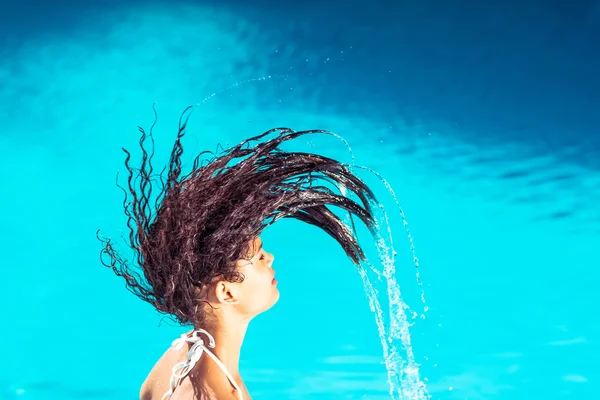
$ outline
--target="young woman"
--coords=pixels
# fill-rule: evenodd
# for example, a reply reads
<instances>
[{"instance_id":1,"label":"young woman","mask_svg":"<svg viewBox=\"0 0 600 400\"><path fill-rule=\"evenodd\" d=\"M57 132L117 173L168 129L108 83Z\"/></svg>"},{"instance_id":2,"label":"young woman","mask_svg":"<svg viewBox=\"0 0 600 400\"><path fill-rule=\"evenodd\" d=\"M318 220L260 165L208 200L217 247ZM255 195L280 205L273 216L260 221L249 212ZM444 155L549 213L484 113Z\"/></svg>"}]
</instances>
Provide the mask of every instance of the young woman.
<instances>
[{"instance_id":1,"label":"young woman","mask_svg":"<svg viewBox=\"0 0 600 400\"><path fill-rule=\"evenodd\" d=\"M103 239L102 262L126 280L128 289L163 313L170 315L183 325L190 325L194 328L175 341L153 368L141 389L141 400L180 399L251 399L239 371L240 351L249 322L258 314L268 310L279 298L272 256L260 239L261 231L281 218L294 218L321 228L339 243L357 266L365 257L355 235L353 216L357 216L372 232L376 229L371 207L377 203L371 190L342 163L317 154L285 151L279 147L283 143L307 134L328 133L320 130L298 132L280 128L246 140L205 160L200 160L207 152L200 153L188 173L182 174L182 142L190 110L183 113L166 176L154 176L151 161L154 149L149 154L145 147L146 140L153 138L141 129L142 162L139 170L129 167L130 153L126 150L126 165L129 175L125 206L130 232L129 239L143 278L115 251L110 240ZM350 214L352 227L348 227L328 206L336 206ZM149 204L159 182L154 208Z\"/></svg>"}]
</instances>

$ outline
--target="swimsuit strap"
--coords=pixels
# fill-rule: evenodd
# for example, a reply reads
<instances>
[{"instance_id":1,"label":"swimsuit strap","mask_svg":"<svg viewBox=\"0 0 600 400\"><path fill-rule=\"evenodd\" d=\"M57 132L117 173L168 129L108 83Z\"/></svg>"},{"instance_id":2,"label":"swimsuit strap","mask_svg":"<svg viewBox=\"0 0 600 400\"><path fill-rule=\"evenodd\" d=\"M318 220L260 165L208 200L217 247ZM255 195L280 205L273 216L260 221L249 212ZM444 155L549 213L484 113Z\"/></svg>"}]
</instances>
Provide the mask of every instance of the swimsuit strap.
<instances>
[{"instance_id":1,"label":"swimsuit strap","mask_svg":"<svg viewBox=\"0 0 600 400\"><path fill-rule=\"evenodd\" d=\"M174 365L172 369L172 374L170 380L170 388L168 392L163 395L162 400L168 400L172 395L176 387L179 380L184 378L193 368L204 352L215 361L215 362L221 369L234 387L238 392L239 396L239 400L243 400L243 396L242 391L224 365L208 348L215 348L215 343L214 338L206 331L202 329L198 329L193 332L190 338L184 333L177 339L173 341L172 346L174 349L179 350L187 343L193 343L188 353L187 359ZM208 347L201 338L200 333L205 334L209 340Z\"/></svg>"}]
</instances>

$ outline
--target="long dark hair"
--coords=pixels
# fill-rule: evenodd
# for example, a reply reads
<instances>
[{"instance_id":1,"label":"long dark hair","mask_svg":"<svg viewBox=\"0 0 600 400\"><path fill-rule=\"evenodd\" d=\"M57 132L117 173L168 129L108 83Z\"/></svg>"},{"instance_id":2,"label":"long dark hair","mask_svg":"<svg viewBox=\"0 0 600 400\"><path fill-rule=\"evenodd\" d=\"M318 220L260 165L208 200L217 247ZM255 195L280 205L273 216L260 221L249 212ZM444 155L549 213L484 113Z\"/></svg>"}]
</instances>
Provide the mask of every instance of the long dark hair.
<instances>
[{"instance_id":1,"label":"long dark hair","mask_svg":"<svg viewBox=\"0 0 600 400\"><path fill-rule=\"evenodd\" d=\"M119 256L110 239L99 238L103 245L101 256L102 263L124 278L128 289L163 313L171 315L182 324L200 325L206 316L199 306L198 290L219 277L233 282L242 282L243 276L235 269L235 261L248 256L248 243L267 227L281 218L294 218L321 228L338 242L352 261L358 266L365 256L356 236L353 216L357 216L373 233L376 227L371 207L377 203L374 195L367 185L344 164L318 154L282 151L279 146L284 142L308 134L330 134L323 130L295 131L285 128L276 128L242 142L217 154L203 151L195 158L191 172L182 176L182 141L189 117L190 106L181 115L178 134L171 155L165 181L165 169L158 175L153 175L152 159L154 152L153 125L148 135L141 127L140 147L143 153L140 169L130 167L131 154L126 150L125 164L129 174L125 194L124 207L128 222L130 244L143 273L143 279L130 264ZM351 227L347 226L328 206L338 206L350 215ZM159 190L153 208L150 203L155 190ZM153 144L150 153L146 149L147 139ZM357 195L358 201L353 200L345 193ZM271 135L275 137L265 141L260 140ZM206 154L213 155L210 159L202 159Z\"/></svg>"}]
</instances>

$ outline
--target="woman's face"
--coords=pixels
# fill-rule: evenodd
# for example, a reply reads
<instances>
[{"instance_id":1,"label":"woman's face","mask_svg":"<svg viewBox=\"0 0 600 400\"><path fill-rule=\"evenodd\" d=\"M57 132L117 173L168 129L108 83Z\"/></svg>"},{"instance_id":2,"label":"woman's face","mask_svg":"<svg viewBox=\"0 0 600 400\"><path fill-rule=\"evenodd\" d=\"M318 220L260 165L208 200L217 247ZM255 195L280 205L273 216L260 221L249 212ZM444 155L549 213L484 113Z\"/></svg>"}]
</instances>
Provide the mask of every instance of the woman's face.
<instances>
[{"instance_id":1,"label":"woman's face","mask_svg":"<svg viewBox=\"0 0 600 400\"><path fill-rule=\"evenodd\" d=\"M257 237L249 244L250 256L250 260L241 260L237 261L239 270L244 276L244 281L240 284L239 303L240 311L244 314L252 317L271 308L279 300L279 292L277 288L277 282L274 278L275 272L272 267L274 256L264 250L261 238Z\"/></svg>"}]
</instances>

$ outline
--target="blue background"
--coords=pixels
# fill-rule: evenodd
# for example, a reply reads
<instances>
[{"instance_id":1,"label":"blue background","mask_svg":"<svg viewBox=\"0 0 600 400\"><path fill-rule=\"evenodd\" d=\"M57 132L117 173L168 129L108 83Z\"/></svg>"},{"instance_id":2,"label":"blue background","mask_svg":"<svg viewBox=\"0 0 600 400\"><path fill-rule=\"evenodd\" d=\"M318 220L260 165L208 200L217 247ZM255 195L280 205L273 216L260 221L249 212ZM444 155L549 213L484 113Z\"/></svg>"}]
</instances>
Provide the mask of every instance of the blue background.
<instances>
[{"instance_id":1,"label":"blue background","mask_svg":"<svg viewBox=\"0 0 600 400\"><path fill-rule=\"evenodd\" d=\"M181 110L196 103L186 143L188 157L202 150L237 141L276 126L329 129L343 136L352 146L356 163L375 169L391 183L406 214L415 242L426 301L423 305L404 229L390 196L378 180L366 175L391 215L395 246L401 256L396 266L405 304L426 318L410 319L412 344L420 375L433 399L532 399L594 398L599 389L598 348L600 201L600 78L600 2L592 1L563 2L387 1L271 2L259 1L183 2L2 2L0 10L0 202L4 211L0 231L2 290L5 314L0 332L0 399L134 399L147 372L179 332L149 307L124 290L123 283L100 265L96 229L118 239L125 227L120 191L114 186L117 169L123 171L123 147L136 150L139 125L150 128L154 102L158 111L156 166L167 160ZM335 244L315 229L286 221L264 233L265 247L275 254L281 301L251 325L242 354L242 372L255 399L389 399L381 346L359 275ZM306 138L298 145L350 162L347 149L334 138Z\"/></svg>"}]
</instances>

